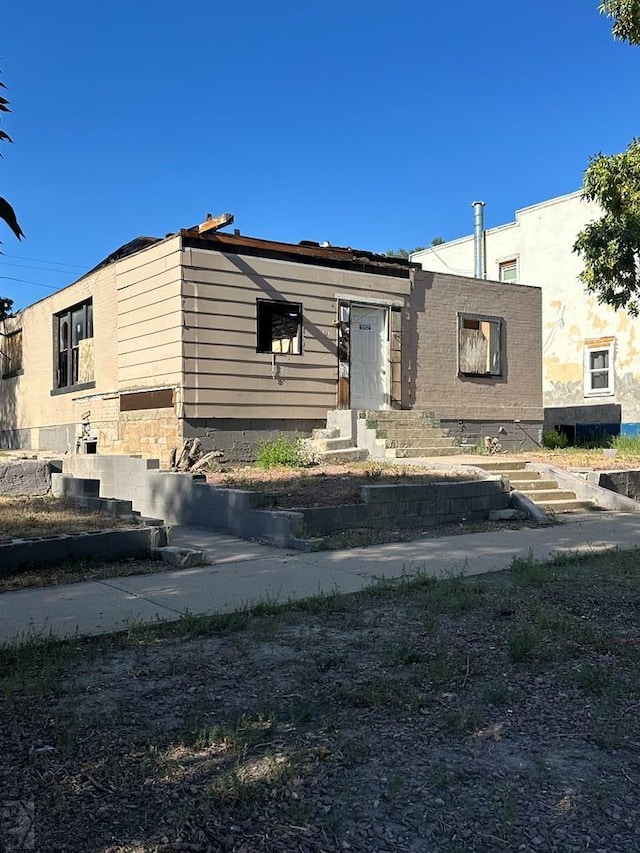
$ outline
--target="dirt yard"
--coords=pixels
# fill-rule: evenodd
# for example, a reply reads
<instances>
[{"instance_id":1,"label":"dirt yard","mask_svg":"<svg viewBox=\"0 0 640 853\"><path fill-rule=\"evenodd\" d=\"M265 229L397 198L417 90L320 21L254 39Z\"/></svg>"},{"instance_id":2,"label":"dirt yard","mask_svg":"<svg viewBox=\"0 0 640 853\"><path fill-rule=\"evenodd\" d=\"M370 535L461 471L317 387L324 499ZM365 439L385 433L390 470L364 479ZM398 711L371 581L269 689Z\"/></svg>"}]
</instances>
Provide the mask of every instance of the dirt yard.
<instances>
[{"instance_id":1,"label":"dirt yard","mask_svg":"<svg viewBox=\"0 0 640 853\"><path fill-rule=\"evenodd\" d=\"M423 484L452 480L465 480L476 479L473 474L462 475L442 470L368 462L351 464L324 464L295 469L282 467L263 469L253 466L237 468L226 467L208 472L206 481L220 488L234 488L273 493L277 506L284 508L334 506L363 502L359 488L364 485L395 485L404 483Z\"/></svg>"},{"instance_id":2,"label":"dirt yard","mask_svg":"<svg viewBox=\"0 0 640 853\"><path fill-rule=\"evenodd\" d=\"M263 853L487 853L511 851L630 853L638 850L640 802L640 554L623 552L543 566L531 561L518 561L511 572L479 579L419 580L375 588L354 596L333 596L282 607L264 604L254 612L137 629L124 636L35 645L0 652L0 747L3 759L0 793L5 846L22 834L35 850L51 853Z\"/></svg>"}]
</instances>

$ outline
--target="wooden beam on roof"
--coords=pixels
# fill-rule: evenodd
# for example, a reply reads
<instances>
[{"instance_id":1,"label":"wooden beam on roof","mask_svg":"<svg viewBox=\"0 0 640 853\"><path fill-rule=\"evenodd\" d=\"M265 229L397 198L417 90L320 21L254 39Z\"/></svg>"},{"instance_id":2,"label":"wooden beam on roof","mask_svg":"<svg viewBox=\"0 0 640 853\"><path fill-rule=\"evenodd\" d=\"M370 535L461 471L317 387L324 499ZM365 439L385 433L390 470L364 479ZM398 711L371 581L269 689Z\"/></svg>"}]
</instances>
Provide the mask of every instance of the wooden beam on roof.
<instances>
[{"instance_id":1,"label":"wooden beam on roof","mask_svg":"<svg viewBox=\"0 0 640 853\"><path fill-rule=\"evenodd\" d=\"M231 224L234 222L234 215L230 213L224 213L214 218L211 214L207 214L206 220L197 227L200 234L213 231Z\"/></svg>"}]
</instances>

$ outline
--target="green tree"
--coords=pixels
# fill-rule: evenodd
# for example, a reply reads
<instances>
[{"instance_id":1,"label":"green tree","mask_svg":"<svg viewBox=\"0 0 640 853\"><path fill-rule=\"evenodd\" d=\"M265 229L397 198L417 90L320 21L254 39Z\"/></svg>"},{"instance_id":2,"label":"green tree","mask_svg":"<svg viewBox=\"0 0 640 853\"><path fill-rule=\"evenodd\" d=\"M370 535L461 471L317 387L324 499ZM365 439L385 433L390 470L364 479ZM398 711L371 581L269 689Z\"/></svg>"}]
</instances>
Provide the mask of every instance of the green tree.
<instances>
[{"instance_id":1,"label":"green tree","mask_svg":"<svg viewBox=\"0 0 640 853\"><path fill-rule=\"evenodd\" d=\"M574 249L584 260L584 269L579 276L589 291L595 293L600 301L616 308L626 308L633 317L638 315L637 297L640 293L640 139L634 139L625 152L609 156L600 153L591 158L584 177L583 196L588 200L597 202L603 210L602 217L587 224L577 237Z\"/></svg>"},{"instance_id":2,"label":"green tree","mask_svg":"<svg viewBox=\"0 0 640 853\"><path fill-rule=\"evenodd\" d=\"M19 240L24 236L12 206L5 198L0 196L0 219L4 221ZM0 321L10 314L13 303L12 300L5 297L0 297ZM4 96L0 95L0 114L10 112L9 106L9 102ZM0 129L0 141L12 143L11 137L4 130ZM0 80L0 89L7 89L6 85Z\"/></svg>"},{"instance_id":3,"label":"green tree","mask_svg":"<svg viewBox=\"0 0 640 853\"><path fill-rule=\"evenodd\" d=\"M402 248L392 250L388 250L385 254L390 257L408 259L412 253L416 252L421 251L427 247L422 246L418 246L414 248L409 250Z\"/></svg>"},{"instance_id":4,"label":"green tree","mask_svg":"<svg viewBox=\"0 0 640 853\"><path fill-rule=\"evenodd\" d=\"M430 246L433 247L444 244L445 242L444 238L440 236L434 236L431 241Z\"/></svg>"},{"instance_id":5,"label":"green tree","mask_svg":"<svg viewBox=\"0 0 640 853\"><path fill-rule=\"evenodd\" d=\"M633 45L640 45L640 0L603 0L599 7L600 13L613 20L612 31L614 38L625 41Z\"/></svg>"},{"instance_id":6,"label":"green tree","mask_svg":"<svg viewBox=\"0 0 640 853\"><path fill-rule=\"evenodd\" d=\"M601 153L591 157L584 176L583 195L588 200L597 202L603 210L603 217L588 224L577 236L574 249L583 259L584 265L580 277L589 291L595 293L600 301L617 309L625 307L633 317L639 314L638 297L640 293L640 139L635 138L625 152L608 156ZM600 4L600 12L611 19L613 36L632 45L640 45L640 0L606 0Z\"/></svg>"}]
</instances>

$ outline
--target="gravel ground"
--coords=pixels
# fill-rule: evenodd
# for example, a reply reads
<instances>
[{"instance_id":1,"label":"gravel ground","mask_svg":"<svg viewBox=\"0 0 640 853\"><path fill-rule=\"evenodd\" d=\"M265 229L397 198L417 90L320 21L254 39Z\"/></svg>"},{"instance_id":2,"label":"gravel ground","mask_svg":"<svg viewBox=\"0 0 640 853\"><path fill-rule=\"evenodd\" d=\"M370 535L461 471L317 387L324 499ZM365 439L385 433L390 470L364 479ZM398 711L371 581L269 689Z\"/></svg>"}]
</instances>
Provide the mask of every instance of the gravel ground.
<instances>
[{"instance_id":1,"label":"gravel ground","mask_svg":"<svg viewBox=\"0 0 640 853\"><path fill-rule=\"evenodd\" d=\"M158 853L177 850L230 853L325 853L329 851L451 853L458 851L535 851L629 853L640 850L640 632L640 577L638 552L620 552L546 566L527 560L515 563L511 571L478 579L425 579L378 587L353 596L332 596L283 607L263 605L252 612L133 630L126 636L62 643L46 642L0 653L3 684L0 729L3 769L0 786L5 831L18 833L19 812L35 815L33 847L48 853Z\"/></svg>"}]
</instances>

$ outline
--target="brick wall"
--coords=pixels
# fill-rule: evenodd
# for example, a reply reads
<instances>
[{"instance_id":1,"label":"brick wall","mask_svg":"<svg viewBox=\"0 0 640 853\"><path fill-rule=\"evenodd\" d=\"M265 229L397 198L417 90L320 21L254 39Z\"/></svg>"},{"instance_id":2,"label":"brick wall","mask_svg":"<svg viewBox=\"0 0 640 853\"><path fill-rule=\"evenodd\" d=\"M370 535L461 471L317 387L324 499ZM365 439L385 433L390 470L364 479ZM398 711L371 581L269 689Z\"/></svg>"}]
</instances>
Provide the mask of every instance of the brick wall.
<instances>
[{"instance_id":1,"label":"brick wall","mask_svg":"<svg viewBox=\"0 0 640 853\"><path fill-rule=\"evenodd\" d=\"M424 271L416 271L409 315L405 317L405 332L403 340L403 373L406 379L403 407L433 410L443 420L471 419L476 421L519 420L533 423L542 421L541 294L539 288L484 281ZM458 314L499 317L502 323L503 375L495 377L473 377L460 375L458 368Z\"/></svg>"}]
</instances>

